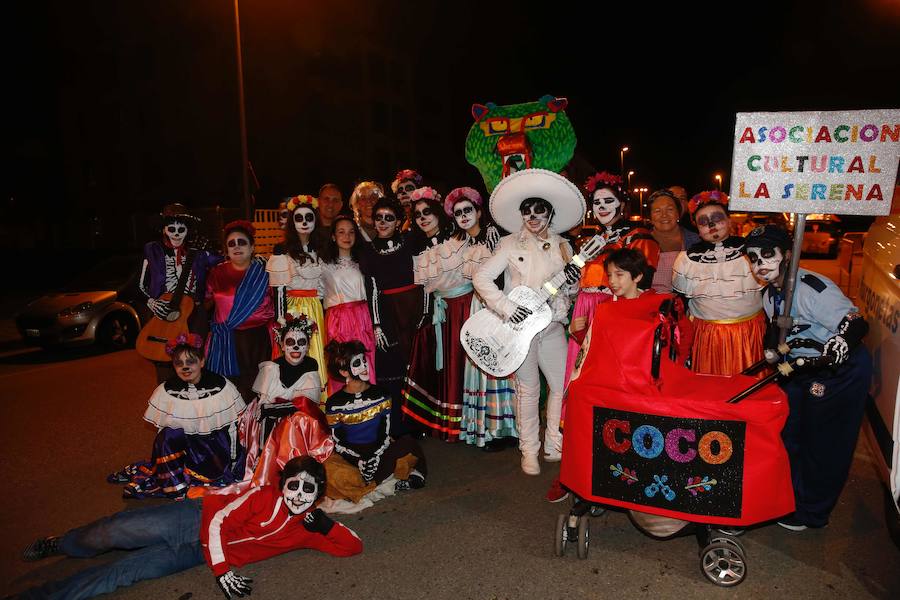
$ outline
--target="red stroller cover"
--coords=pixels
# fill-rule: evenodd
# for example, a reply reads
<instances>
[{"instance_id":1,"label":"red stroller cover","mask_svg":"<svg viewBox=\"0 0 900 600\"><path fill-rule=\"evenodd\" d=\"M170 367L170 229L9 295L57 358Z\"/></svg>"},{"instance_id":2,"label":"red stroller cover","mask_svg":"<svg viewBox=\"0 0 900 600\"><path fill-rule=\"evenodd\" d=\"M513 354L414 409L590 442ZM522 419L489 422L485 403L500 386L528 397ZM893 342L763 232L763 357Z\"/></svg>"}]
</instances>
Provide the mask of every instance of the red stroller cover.
<instances>
[{"instance_id":1,"label":"red stroller cover","mask_svg":"<svg viewBox=\"0 0 900 600\"><path fill-rule=\"evenodd\" d=\"M699 375L668 359L668 348L663 348L658 381L651 376L652 351L655 328L662 322L658 308L667 295L645 294L637 299L599 304L568 389L561 481L570 490L587 500L700 523L746 526L783 516L795 510L789 463L780 435L788 414L788 399L776 384L768 385L738 404L725 402L757 380L741 375L731 377Z\"/></svg>"}]
</instances>

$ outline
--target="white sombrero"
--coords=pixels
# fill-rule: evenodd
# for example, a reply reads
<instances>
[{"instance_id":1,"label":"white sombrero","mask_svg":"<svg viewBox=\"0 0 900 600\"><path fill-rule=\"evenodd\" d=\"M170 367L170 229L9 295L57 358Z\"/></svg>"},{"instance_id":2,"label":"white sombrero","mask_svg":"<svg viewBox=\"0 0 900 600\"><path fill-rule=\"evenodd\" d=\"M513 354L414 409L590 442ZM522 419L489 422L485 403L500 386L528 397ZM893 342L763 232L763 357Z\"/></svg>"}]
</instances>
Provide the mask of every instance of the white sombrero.
<instances>
[{"instance_id":1,"label":"white sombrero","mask_svg":"<svg viewBox=\"0 0 900 600\"><path fill-rule=\"evenodd\" d=\"M553 208L554 214L549 229L556 234L567 231L582 221L586 210L586 204L583 196L575 184L559 174L543 169L534 168L518 171L501 180L490 195L489 206L490 212L495 222L510 233L519 231L523 222L519 208L522 202L529 198L541 198L549 202Z\"/></svg>"}]
</instances>

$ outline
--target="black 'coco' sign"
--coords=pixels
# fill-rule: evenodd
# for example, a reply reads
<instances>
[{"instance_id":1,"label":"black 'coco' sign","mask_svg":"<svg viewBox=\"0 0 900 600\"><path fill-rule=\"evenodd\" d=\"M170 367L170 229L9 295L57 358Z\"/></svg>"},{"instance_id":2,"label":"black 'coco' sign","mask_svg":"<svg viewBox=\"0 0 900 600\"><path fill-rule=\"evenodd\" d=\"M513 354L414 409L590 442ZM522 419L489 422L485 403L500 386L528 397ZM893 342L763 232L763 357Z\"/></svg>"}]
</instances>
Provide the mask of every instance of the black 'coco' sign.
<instances>
[{"instance_id":1,"label":"black 'coco' sign","mask_svg":"<svg viewBox=\"0 0 900 600\"><path fill-rule=\"evenodd\" d=\"M744 455L745 423L741 421L691 419L659 416L595 407L593 430L593 466L592 495L693 514L737 518L741 516L741 507Z\"/></svg>"}]
</instances>

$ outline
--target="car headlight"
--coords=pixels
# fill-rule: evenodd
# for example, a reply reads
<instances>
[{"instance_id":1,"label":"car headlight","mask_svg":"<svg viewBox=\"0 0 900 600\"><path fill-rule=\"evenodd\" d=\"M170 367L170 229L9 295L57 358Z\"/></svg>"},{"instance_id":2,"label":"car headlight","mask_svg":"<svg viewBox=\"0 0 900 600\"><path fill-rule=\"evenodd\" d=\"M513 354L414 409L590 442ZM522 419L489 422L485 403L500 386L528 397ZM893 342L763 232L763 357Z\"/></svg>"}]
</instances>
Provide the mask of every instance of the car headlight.
<instances>
[{"instance_id":1,"label":"car headlight","mask_svg":"<svg viewBox=\"0 0 900 600\"><path fill-rule=\"evenodd\" d=\"M68 317L80 314L88 311L94 308L93 302L87 301L75 306L68 307L59 312L58 315L60 317Z\"/></svg>"}]
</instances>

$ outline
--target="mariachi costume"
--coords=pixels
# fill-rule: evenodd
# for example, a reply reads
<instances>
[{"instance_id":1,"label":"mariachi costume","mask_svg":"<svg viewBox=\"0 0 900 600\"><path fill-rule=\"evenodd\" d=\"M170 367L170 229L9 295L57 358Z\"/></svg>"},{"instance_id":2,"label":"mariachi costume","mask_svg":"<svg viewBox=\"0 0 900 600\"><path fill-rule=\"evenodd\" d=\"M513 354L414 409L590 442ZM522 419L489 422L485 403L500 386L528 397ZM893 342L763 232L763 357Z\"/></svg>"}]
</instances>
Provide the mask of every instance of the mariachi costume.
<instances>
[{"instance_id":1,"label":"mariachi costume","mask_svg":"<svg viewBox=\"0 0 900 600\"><path fill-rule=\"evenodd\" d=\"M559 235L582 220L585 209L583 196L576 186L560 175L541 169L527 169L508 176L497 185L490 199L490 210L495 221L504 229L518 231L502 238L493 256L483 263L473 276L474 286L488 307L503 318L511 319L519 307L504 294L521 285L537 291L563 269L571 257L571 246ZM540 448L539 427L540 373L544 375L550 388L547 400L547 425L544 438L544 459L559 460L563 439L558 428L564 387L565 359L567 344L563 328L570 306L569 285L565 285L548 299L552 310L552 322L532 339L527 357L516 373L516 415L524 472L531 474L538 473L537 455ZM545 238L541 238L527 229L520 211L520 204L537 197L550 204L552 212ZM504 274L504 290L500 290L494 280Z\"/></svg>"},{"instance_id":2,"label":"mariachi costume","mask_svg":"<svg viewBox=\"0 0 900 600\"><path fill-rule=\"evenodd\" d=\"M144 419L158 428L150 460L137 462L108 477L109 483L127 483L122 495L135 498L154 497L182 498L190 486L220 486L229 484L241 478L244 464L244 449L238 440L237 423L245 405L236 387L224 377L204 369L197 384L191 384L174 377L158 386L150 398Z\"/></svg>"}]
</instances>

